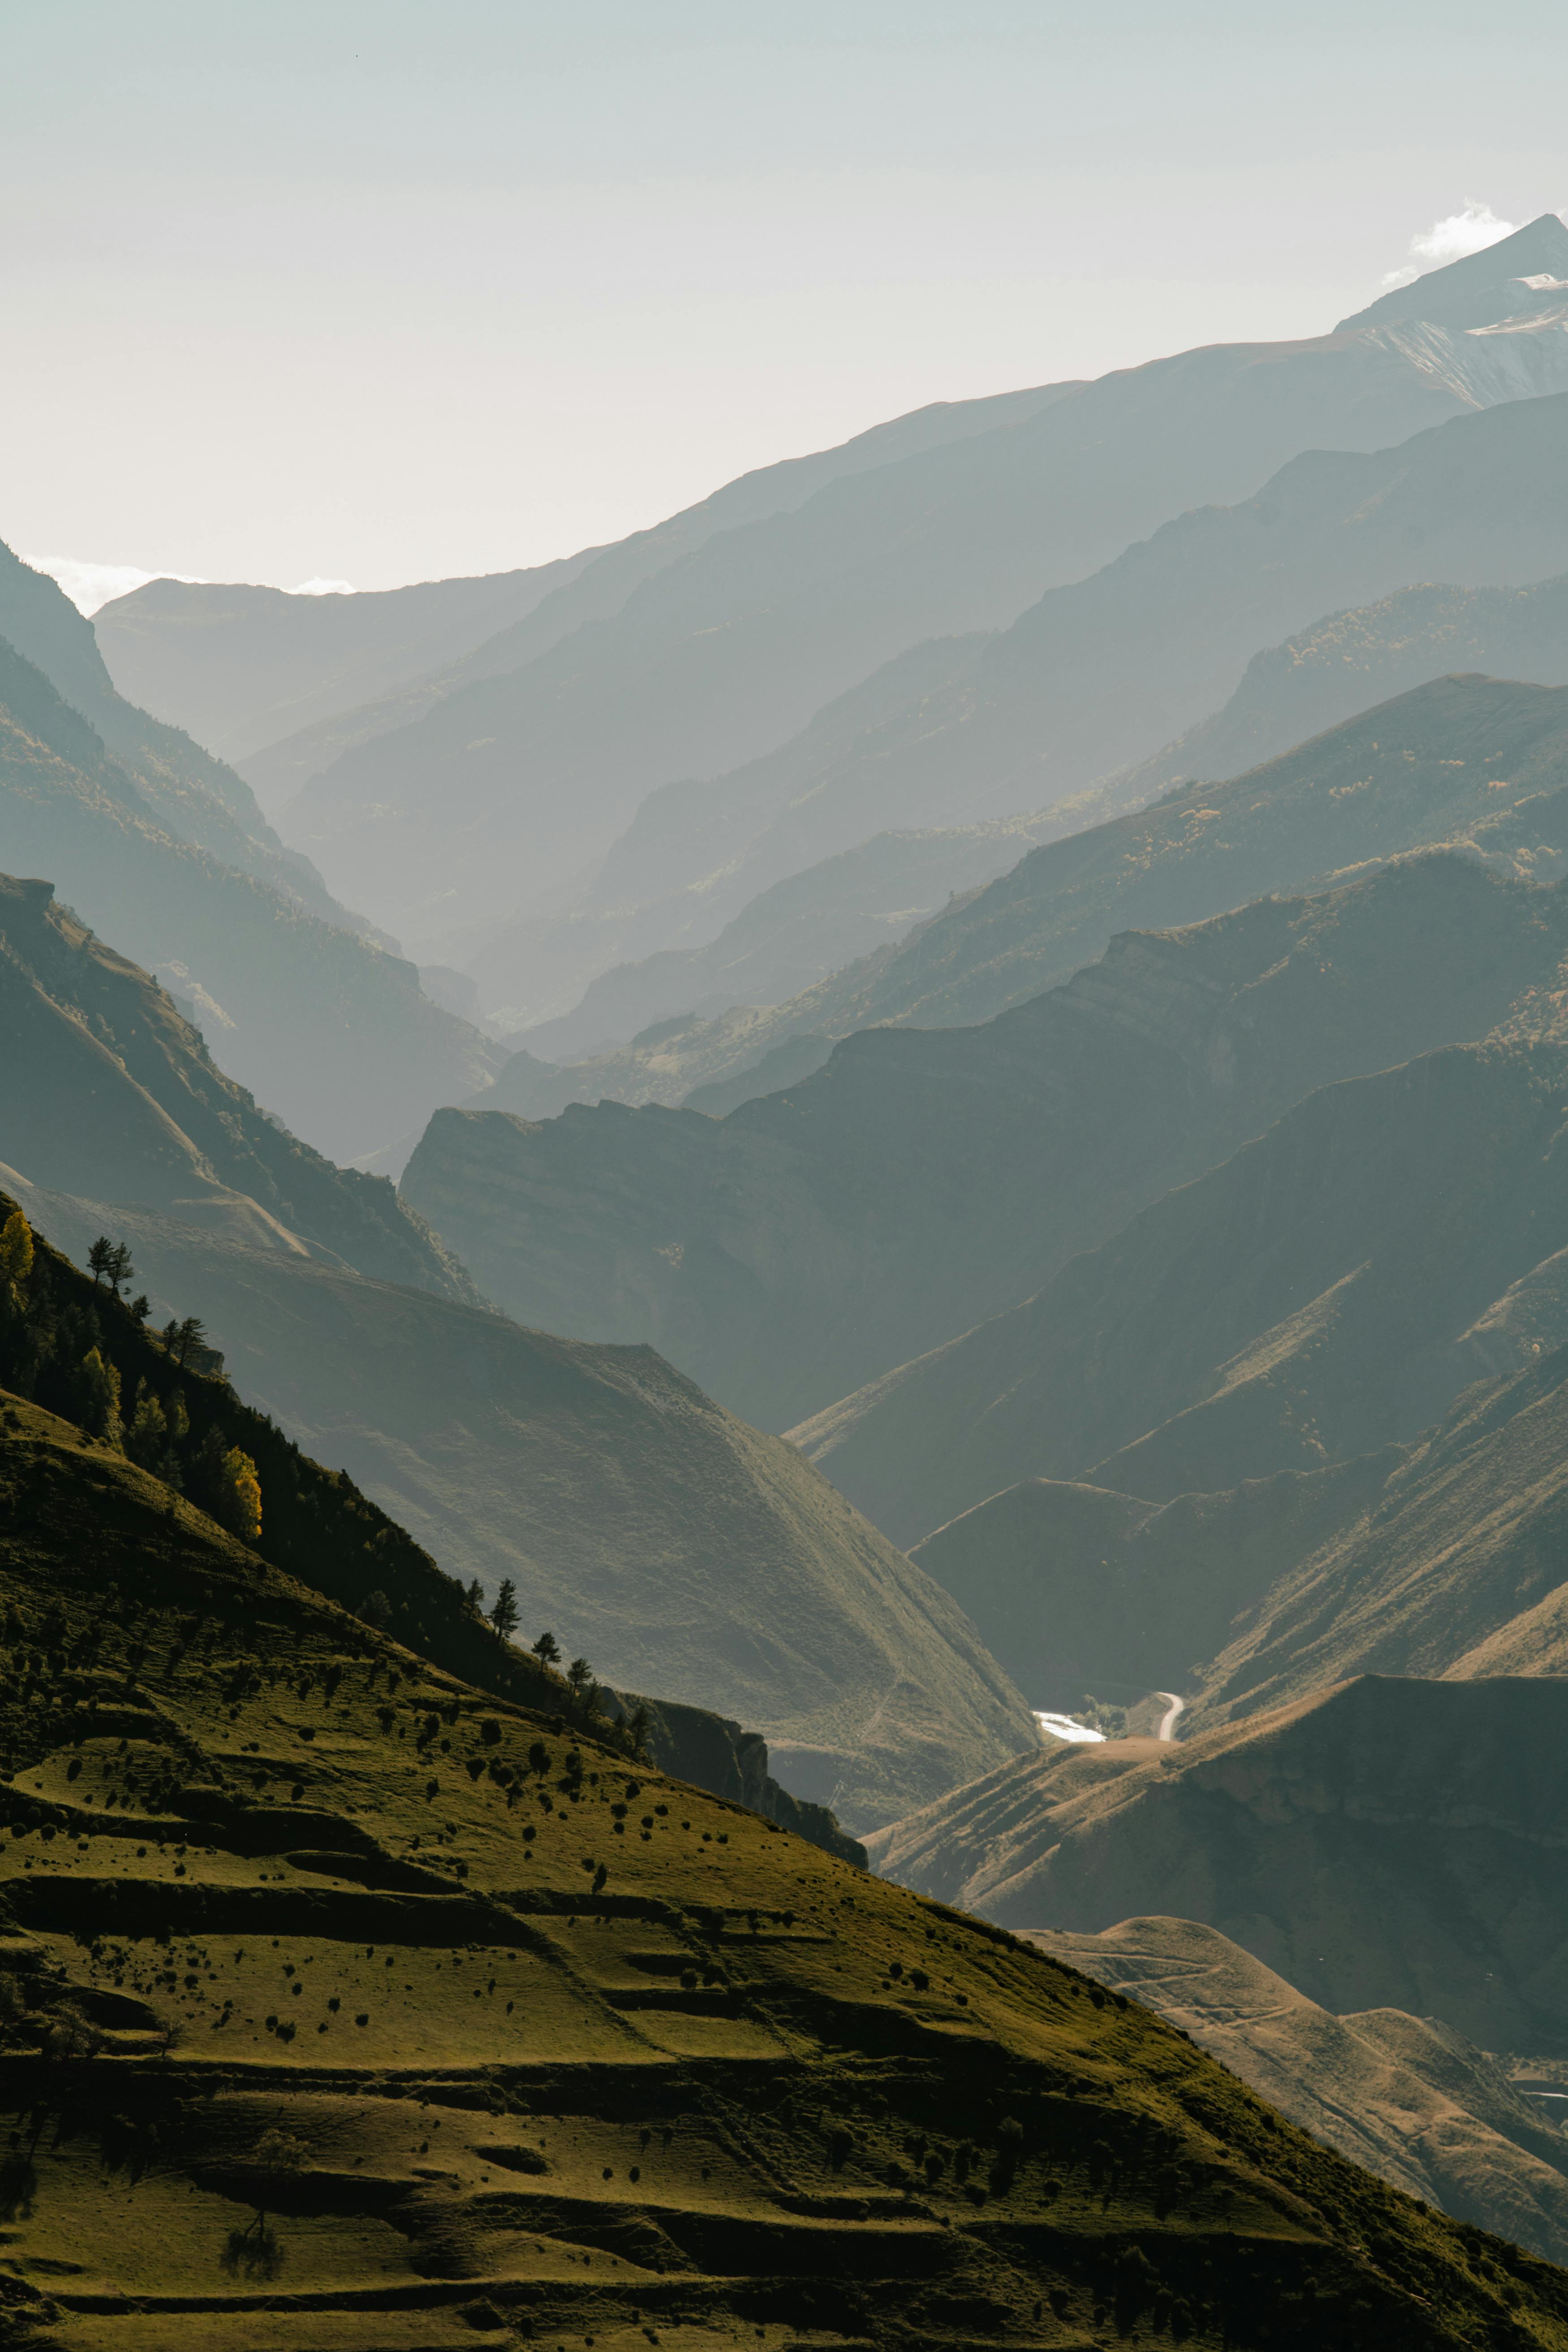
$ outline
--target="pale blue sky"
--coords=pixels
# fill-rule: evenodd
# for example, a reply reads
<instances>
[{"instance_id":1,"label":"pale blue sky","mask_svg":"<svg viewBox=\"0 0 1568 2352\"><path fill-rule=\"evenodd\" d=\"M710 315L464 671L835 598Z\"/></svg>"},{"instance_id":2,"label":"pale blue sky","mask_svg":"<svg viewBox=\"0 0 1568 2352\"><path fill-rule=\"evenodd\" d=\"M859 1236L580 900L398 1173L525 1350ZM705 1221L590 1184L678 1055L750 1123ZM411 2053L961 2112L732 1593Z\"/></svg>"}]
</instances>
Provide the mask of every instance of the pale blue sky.
<instances>
[{"instance_id":1,"label":"pale blue sky","mask_svg":"<svg viewBox=\"0 0 1568 2352\"><path fill-rule=\"evenodd\" d=\"M343 578L362 586L541 561L652 521L748 467L826 444L921 403L1101 371L1205 340L1311 334L1371 297L1418 233L1473 199L1516 223L1568 203L1568 158L1560 127L1568 29L1561 6L1322 5L1295 12L1212 0L1184 6L927 0L0 0L0 250L8 359L0 375L0 536L28 551L231 579Z\"/></svg>"}]
</instances>

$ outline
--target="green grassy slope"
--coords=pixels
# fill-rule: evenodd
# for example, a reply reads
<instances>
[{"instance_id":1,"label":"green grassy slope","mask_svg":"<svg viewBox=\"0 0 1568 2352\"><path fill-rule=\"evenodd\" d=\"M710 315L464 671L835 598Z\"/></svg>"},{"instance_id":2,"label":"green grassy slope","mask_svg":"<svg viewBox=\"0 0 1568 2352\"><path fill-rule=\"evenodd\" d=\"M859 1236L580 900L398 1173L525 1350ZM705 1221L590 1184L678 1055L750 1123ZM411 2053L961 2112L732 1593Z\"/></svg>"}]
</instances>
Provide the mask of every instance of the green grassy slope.
<instances>
[{"instance_id":1,"label":"green grassy slope","mask_svg":"<svg viewBox=\"0 0 1568 2352\"><path fill-rule=\"evenodd\" d=\"M831 1852L864 1860L826 1809L790 1796L772 1777L762 1736L703 1709L597 1683L580 1693L562 1673L495 1633L462 1580L439 1570L430 1556L342 1474L324 1470L269 1420L237 1398L209 1348L197 1347L188 1362L106 1286L91 1282L34 1229L32 1268L0 1295L0 1382L59 1415L89 1427L112 1456L123 1454L202 1507L234 1524L232 1498L218 1468L225 1449L240 1447L255 1464L262 1495L261 1532L247 1539L271 1564L346 1610L366 1608L405 1644L481 1688L542 1710L571 1729L589 1727L615 1746L641 1709L647 1753L659 1764L794 1828ZM118 1402L106 1411L101 1391L83 1382L83 1358L94 1349L118 1379ZM141 1412L150 1398L162 1416L143 1425ZM0 1194L0 1224L13 1204Z\"/></svg>"},{"instance_id":2,"label":"green grassy slope","mask_svg":"<svg viewBox=\"0 0 1568 2352\"><path fill-rule=\"evenodd\" d=\"M1568 1899L1559 1867L1568 1689L1558 1678L1438 1681L1367 1676L1173 1745L1142 1738L1042 1752L994 1773L867 1841L874 1865L903 1884L1010 1925L1093 1933L1130 1917L1169 1913L1215 1927L1312 2000L1339 2013L1384 2006L1442 2021L1488 2050L1563 2056Z\"/></svg>"},{"instance_id":3,"label":"green grassy slope","mask_svg":"<svg viewBox=\"0 0 1568 2352\"><path fill-rule=\"evenodd\" d=\"M733 1419L647 1349L595 1348L524 1330L500 1317L278 1252L263 1254L147 1216L26 1192L34 1221L80 1254L99 1229L128 1242L158 1312L202 1315L237 1383L320 1457L339 1465L465 1582L514 1579L528 1639L547 1628L613 1685L718 1711L764 1736L778 1776L799 1797L833 1805L851 1829L889 1818L1034 1743L1036 1727L1021 1698L947 1594L846 1504L793 1448ZM331 1596L356 1607L365 1588L329 1582ZM126 1396L144 1368L127 1360Z\"/></svg>"},{"instance_id":4,"label":"green grassy slope","mask_svg":"<svg viewBox=\"0 0 1568 2352\"><path fill-rule=\"evenodd\" d=\"M1563 1134L1563 1051L1560 1042L1444 1048L1394 1068L1320 1090L1218 1168L1146 1209L1102 1248L1070 1262L1036 1297L829 1409L792 1434L847 1494L894 1535L910 1541L1026 1476L1075 1477L1155 1500L1338 1459L1420 1434L1478 1370L1469 1330L1568 1241Z\"/></svg>"},{"instance_id":5,"label":"green grassy slope","mask_svg":"<svg viewBox=\"0 0 1568 2352\"><path fill-rule=\"evenodd\" d=\"M752 1816L455 1680L307 1593L135 1472L31 1406L0 1412L5 1494L0 1878L12 1925L0 1942L8 2148L4 2306L66 2352L442 2352L476 2340L754 2346L1081 2348L1137 2327L1204 2347L1550 2346L1568 2343L1568 2280L1528 2254L1451 2224L1309 2140L1165 2022L1022 1945L859 1874Z\"/></svg>"},{"instance_id":6,"label":"green grassy slope","mask_svg":"<svg viewBox=\"0 0 1568 2352\"><path fill-rule=\"evenodd\" d=\"M79 915L147 970L175 984L221 1041L225 1061L250 1090L314 1144L344 1159L374 1148L425 1115L434 1101L471 1092L500 1058L487 1039L422 995L414 967L163 828L123 770L99 751L83 723L35 670L20 688L0 655L0 865L9 873L48 879Z\"/></svg>"},{"instance_id":7,"label":"green grassy slope","mask_svg":"<svg viewBox=\"0 0 1568 2352\"><path fill-rule=\"evenodd\" d=\"M648 1339L724 1402L766 1426L786 1426L1037 1290L1073 1255L1103 1241L1140 1207L1212 1166L1316 1086L1401 1061L1449 1039L1478 1038L1525 1004L1539 1022L1568 946L1568 901L1450 857L1413 860L1311 900L1267 900L1171 936L1125 935L1078 978L973 1031L868 1031L840 1045L825 1068L716 1122L687 1113L600 1105L536 1124L477 1109L437 1113L405 1172L400 1191L440 1232L495 1301L522 1320L594 1339Z\"/></svg>"},{"instance_id":8,"label":"green grassy slope","mask_svg":"<svg viewBox=\"0 0 1568 2352\"><path fill-rule=\"evenodd\" d=\"M224 1075L166 992L52 899L51 885L0 876L0 1014L8 1047L0 1068L0 1156L30 1181L58 1191L92 1197L124 1198L218 1222L247 1219L240 1194L302 1239L331 1251L363 1271L477 1303L473 1284L384 1181L336 1168L260 1112L249 1094Z\"/></svg>"},{"instance_id":9,"label":"green grassy slope","mask_svg":"<svg viewBox=\"0 0 1568 2352\"><path fill-rule=\"evenodd\" d=\"M1172 1917L1145 1917L1088 1936L1056 1930L1026 1931L1030 1941L1117 1990L1126 1991L1180 2027L1310 2134L1410 2194L1561 2262L1568 2252L1568 2143L1543 2105L1516 2089L1503 2064L1446 2026L1386 2008L1340 2018L1322 2009L1215 1929Z\"/></svg>"}]
</instances>

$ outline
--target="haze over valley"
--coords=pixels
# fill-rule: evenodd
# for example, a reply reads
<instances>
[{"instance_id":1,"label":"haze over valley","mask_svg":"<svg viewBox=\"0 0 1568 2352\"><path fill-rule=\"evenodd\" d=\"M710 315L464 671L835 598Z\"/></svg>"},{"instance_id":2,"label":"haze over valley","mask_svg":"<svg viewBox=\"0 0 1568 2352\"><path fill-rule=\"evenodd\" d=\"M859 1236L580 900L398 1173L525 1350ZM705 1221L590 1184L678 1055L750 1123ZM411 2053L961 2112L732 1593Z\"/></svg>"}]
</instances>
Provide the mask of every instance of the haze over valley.
<instances>
[{"instance_id":1,"label":"haze over valley","mask_svg":"<svg viewBox=\"0 0 1568 2352\"><path fill-rule=\"evenodd\" d=\"M0 2343L19 2352L455 2352L467 2344L764 2352L1568 2351L1568 250L1550 104L1555 26L1221 24L925 5L775 23L710 9L303 13L124 23L86 0L79 45L19 26L14 190L38 238L14 297L13 473L0 566Z\"/></svg>"}]
</instances>

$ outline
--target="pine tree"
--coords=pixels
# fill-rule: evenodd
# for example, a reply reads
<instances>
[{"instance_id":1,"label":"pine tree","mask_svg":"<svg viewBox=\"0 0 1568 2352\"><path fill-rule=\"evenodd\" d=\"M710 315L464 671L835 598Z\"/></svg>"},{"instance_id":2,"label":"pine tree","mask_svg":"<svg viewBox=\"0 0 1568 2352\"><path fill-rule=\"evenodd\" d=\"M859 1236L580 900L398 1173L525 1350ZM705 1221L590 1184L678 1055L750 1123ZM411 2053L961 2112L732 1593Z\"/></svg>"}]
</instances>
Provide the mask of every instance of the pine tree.
<instances>
[{"instance_id":1,"label":"pine tree","mask_svg":"<svg viewBox=\"0 0 1568 2352\"><path fill-rule=\"evenodd\" d=\"M546 1631L531 1645L531 1654L546 1666L558 1664L562 1654L559 1645L552 1633Z\"/></svg>"},{"instance_id":2,"label":"pine tree","mask_svg":"<svg viewBox=\"0 0 1568 2352\"><path fill-rule=\"evenodd\" d=\"M490 1622L496 1632L504 1639L510 1641L520 1622L520 1612L517 1602L515 1584L511 1579L503 1579L489 1614Z\"/></svg>"},{"instance_id":3,"label":"pine tree","mask_svg":"<svg viewBox=\"0 0 1568 2352\"><path fill-rule=\"evenodd\" d=\"M180 1321L170 1320L160 1336L165 1350L184 1370L188 1366L199 1370L203 1369L202 1358L211 1354L205 1325L199 1318L188 1317Z\"/></svg>"}]
</instances>

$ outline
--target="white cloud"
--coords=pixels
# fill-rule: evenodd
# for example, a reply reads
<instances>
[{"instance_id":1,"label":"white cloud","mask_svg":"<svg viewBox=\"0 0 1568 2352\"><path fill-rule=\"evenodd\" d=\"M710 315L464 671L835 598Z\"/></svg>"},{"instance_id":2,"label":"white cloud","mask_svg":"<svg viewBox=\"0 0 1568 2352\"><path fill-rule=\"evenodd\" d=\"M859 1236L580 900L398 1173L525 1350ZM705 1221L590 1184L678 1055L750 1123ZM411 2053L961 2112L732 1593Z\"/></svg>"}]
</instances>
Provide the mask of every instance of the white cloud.
<instances>
[{"instance_id":1,"label":"white cloud","mask_svg":"<svg viewBox=\"0 0 1568 2352\"><path fill-rule=\"evenodd\" d=\"M352 583L345 580L317 576L301 583L287 593L298 595L313 596L331 594L351 594L356 593Z\"/></svg>"},{"instance_id":2,"label":"white cloud","mask_svg":"<svg viewBox=\"0 0 1568 2352\"><path fill-rule=\"evenodd\" d=\"M1389 290L1410 284L1421 272L1416 264L1426 269L1443 266L1482 250L1514 232L1517 225L1495 215L1489 205L1470 200L1458 212L1436 221L1429 230L1414 235L1409 244L1412 264L1387 274L1382 283Z\"/></svg>"},{"instance_id":3,"label":"white cloud","mask_svg":"<svg viewBox=\"0 0 1568 2352\"><path fill-rule=\"evenodd\" d=\"M132 566L100 563L65 557L53 557L23 553L20 560L36 571L52 576L81 614L89 617L104 604L161 576L190 581L193 575L158 574Z\"/></svg>"}]
</instances>

